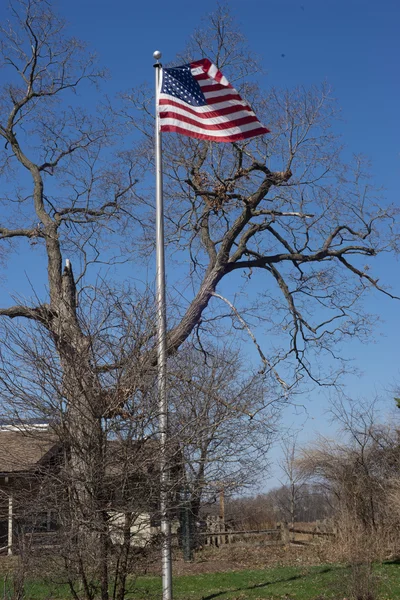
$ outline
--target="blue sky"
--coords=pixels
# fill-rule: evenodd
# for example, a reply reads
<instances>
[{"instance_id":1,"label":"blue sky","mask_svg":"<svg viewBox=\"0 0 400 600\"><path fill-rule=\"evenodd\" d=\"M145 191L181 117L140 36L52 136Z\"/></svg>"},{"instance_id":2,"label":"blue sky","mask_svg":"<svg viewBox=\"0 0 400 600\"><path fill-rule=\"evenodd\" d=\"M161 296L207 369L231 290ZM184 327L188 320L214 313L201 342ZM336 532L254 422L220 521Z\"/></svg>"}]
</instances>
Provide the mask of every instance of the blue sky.
<instances>
[{"instance_id":1,"label":"blue sky","mask_svg":"<svg viewBox=\"0 0 400 600\"><path fill-rule=\"evenodd\" d=\"M398 75L400 4L395 0L384 0L378 3L367 0L232 0L227 3L254 51L261 57L265 73L262 85L281 87L306 86L326 81L330 84L342 110L342 120L337 126L349 155L363 153L371 159L375 183L386 187L385 196L393 202L398 202L398 182L400 167L399 119L400 81ZM100 62L108 66L111 76L110 89L118 90L146 81L153 83L152 54L155 49L161 50L165 61L173 60L176 53L182 50L193 31L216 6L217 2L208 0L190 5L182 0L143 2L116 0L112 3L90 0L70 0L58 3L76 34L89 42L98 51ZM397 361L397 334L400 330L400 304L376 295L369 303L369 310L379 313L384 320L370 345L351 344L347 352L365 372L364 380L349 381L349 389L357 394L381 391L400 373ZM399 264L393 259L384 258L378 262L381 281L397 283L400 273ZM313 396L310 411L319 422L321 417L319 407L321 403L318 393Z\"/></svg>"},{"instance_id":2,"label":"blue sky","mask_svg":"<svg viewBox=\"0 0 400 600\"><path fill-rule=\"evenodd\" d=\"M342 134L347 155L362 153L371 159L373 180L384 187L386 198L397 204L400 159L399 120L400 80L398 74L400 50L400 3L396 0L382 0L378 3L367 0L232 0L227 2L247 38L250 46L261 58L265 71L262 85L289 88L299 84L306 86L326 81L331 85L342 109L342 120L335 128ZM156 49L162 50L164 61L173 60L176 53L183 49L194 28L216 7L216 2L208 0L195 4L180 0L143 2L128 0L60 0L54 4L69 22L71 32L89 43L111 74L106 87L110 95L146 81L153 84L152 52ZM364 372L364 376L347 379L348 392L355 396L381 394L389 396L387 390L400 376L397 351L400 328L400 303L375 294L368 303L367 309L380 315L382 319L370 344L350 343L346 353L355 358L355 364ZM318 390L304 399L309 415L303 438L310 438L315 431L329 432L325 412L328 402ZM378 267L381 282L391 283L399 291L399 263L392 257L379 258ZM6 302L7 290L14 289L17 277L9 270L6 274L9 278L1 296ZM305 418L288 410L285 421L299 426ZM17 260L19 269L24 269L24 258L21 254ZM0 5L0 20L5 16L5 1Z\"/></svg>"}]
</instances>

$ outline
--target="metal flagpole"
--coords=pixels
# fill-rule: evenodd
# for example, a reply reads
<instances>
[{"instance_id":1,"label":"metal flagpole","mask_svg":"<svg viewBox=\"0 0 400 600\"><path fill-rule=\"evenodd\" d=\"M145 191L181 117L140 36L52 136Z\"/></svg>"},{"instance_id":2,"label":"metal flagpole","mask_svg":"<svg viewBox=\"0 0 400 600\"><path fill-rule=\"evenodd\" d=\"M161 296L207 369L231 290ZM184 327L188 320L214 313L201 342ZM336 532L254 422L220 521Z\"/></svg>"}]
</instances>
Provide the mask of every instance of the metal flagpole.
<instances>
[{"instance_id":1,"label":"metal flagpole","mask_svg":"<svg viewBox=\"0 0 400 600\"><path fill-rule=\"evenodd\" d=\"M171 546L171 530L168 510L169 476L167 454L168 417L168 408L166 384L166 314L165 279L164 232L163 196L162 169L162 146L160 129L158 105L162 72L162 66L160 62L161 52L155 51L152 56L157 61L154 65L155 69L155 94L156 106L155 137L156 187L156 243L157 295L157 358L158 380L159 408L160 452L160 502L162 545L162 600L172 600L172 569Z\"/></svg>"}]
</instances>

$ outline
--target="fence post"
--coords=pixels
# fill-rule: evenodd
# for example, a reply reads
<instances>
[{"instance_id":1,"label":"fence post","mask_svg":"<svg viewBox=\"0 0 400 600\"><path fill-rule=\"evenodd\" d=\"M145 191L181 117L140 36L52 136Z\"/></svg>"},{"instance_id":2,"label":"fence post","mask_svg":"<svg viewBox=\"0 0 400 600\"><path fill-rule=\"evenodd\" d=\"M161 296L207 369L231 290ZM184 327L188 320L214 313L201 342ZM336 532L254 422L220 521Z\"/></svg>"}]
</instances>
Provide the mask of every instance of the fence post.
<instances>
[{"instance_id":1,"label":"fence post","mask_svg":"<svg viewBox=\"0 0 400 600\"><path fill-rule=\"evenodd\" d=\"M283 520L280 524L281 536L281 540L285 546L289 545L290 541L290 533L288 523L284 521Z\"/></svg>"},{"instance_id":2,"label":"fence post","mask_svg":"<svg viewBox=\"0 0 400 600\"><path fill-rule=\"evenodd\" d=\"M191 562L193 559L193 538L194 528L193 517L190 503L188 494L185 491L185 496L183 504L181 510L181 536L183 555L185 562Z\"/></svg>"},{"instance_id":3,"label":"fence post","mask_svg":"<svg viewBox=\"0 0 400 600\"><path fill-rule=\"evenodd\" d=\"M225 534L226 531L224 519L223 521L220 516L220 519L218 523L217 524L218 532L223 535L219 535L218 538L218 545L220 546L226 543Z\"/></svg>"}]
</instances>

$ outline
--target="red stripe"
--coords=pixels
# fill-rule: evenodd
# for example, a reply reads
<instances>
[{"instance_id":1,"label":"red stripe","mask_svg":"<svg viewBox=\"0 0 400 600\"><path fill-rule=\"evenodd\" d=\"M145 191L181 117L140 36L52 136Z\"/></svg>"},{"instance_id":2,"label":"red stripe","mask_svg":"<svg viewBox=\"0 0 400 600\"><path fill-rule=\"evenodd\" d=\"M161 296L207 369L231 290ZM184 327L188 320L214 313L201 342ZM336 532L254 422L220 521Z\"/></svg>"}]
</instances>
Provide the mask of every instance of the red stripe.
<instances>
[{"instance_id":1,"label":"red stripe","mask_svg":"<svg viewBox=\"0 0 400 600\"><path fill-rule=\"evenodd\" d=\"M197 133L188 130L180 127L169 125L161 126L161 131L165 131L174 132L194 138L201 139L218 142L232 142L253 137L264 134L269 132L269 130L263 127L258 128L252 130L248 132L244 132L224 137L218 137L210 135Z\"/></svg>"},{"instance_id":2,"label":"red stripe","mask_svg":"<svg viewBox=\"0 0 400 600\"><path fill-rule=\"evenodd\" d=\"M234 127L240 127L243 125L254 122L258 122L257 117L251 115L237 119L228 120L224 123L214 124L205 124L190 118L173 112L168 111L166 112L160 112L160 119L170 118L199 127L204 130L211 131L215 131L227 129Z\"/></svg>"},{"instance_id":3,"label":"red stripe","mask_svg":"<svg viewBox=\"0 0 400 600\"><path fill-rule=\"evenodd\" d=\"M213 78L209 75L210 68L214 66L209 59L201 59L201 60L190 63L191 68L201 67L203 71L207 78L217 81L219 84L223 77L222 73L218 68L215 75ZM203 75L195 75L195 79L205 79ZM228 82L228 87L233 87L229 84Z\"/></svg>"},{"instance_id":4,"label":"red stripe","mask_svg":"<svg viewBox=\"0 0 400 600\"><path fill-rule=\"evenodd\" d=\"M215 79L219 84L220 82L223 77L222 73L218 70L217 71L217 72L215 76Z\"/></svg>"},{"instance_id":5,"label":"red stripe","mask_svg":"<svg viewBox=\"0 0 400 600\"><path fill-rule=\"evenodd\" d=\"M215 110L216 111L211 110L207 112L198 112L193 109L188 105L183 106L174 100L160 99L159 105L168 105L183 109L187 112L194 115L200 119L213 118L215 117L228 115L242 110L251 112L251 108L247 106L235 105L230 106L222 108Z\"/></svg>"},{"instance_id":6,"label":"red stripe","mask_svg":"<svg viewBox=\"0 0 400 600\"><path fill-rule=\"evenodd\" d=\"M205 73L207 72L212 64L210 60L206 58L195 61L191 63L190 64L191 68L194 68L201 67Z\"/></svg>"},{"instance_id":7,"label":"red stripe","mask_svg":"<svg viewBox=\"0 0 400 600\"><path fill-rule=\"evenodd\" d=\"M208 92L224 90L228 90L227 86L224 86L220 84L209 84L211 85L201 86L201 90L203 93Z\"/></svg>"}]
</instances>

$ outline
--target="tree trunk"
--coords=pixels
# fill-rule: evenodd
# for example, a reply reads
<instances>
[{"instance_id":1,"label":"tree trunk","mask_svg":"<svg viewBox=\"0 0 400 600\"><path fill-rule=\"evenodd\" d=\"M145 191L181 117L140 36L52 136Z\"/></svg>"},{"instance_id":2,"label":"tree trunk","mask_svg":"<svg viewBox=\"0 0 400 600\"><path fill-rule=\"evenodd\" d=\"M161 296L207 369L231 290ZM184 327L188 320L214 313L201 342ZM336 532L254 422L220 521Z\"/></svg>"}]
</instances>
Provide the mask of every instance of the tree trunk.
<instances>
[{"instance_id":1,"label":"tree trunk","mask_svg":"<svg viewBox=\"0 0 400 600\"><path fill-rule=\"evenodd\" d=\"M70 532L77 544L77 550L87 568L94 572L100 584L102 600L108 600L108 555L109 551L107 515L105 511L105 495L104 491L107 441L102 421L103 406L101 402L100 385L92 368L90 341L83 333L76 314L75 289L71 267L65 269L63 276L63 301L58 312L58 318L52 324L52 332L60 359L63 375L63 393L67 406L63 432L64 436L63 442L67 449L68 462L65 466L69 501Z\"/></svg>"}]
</instances>

